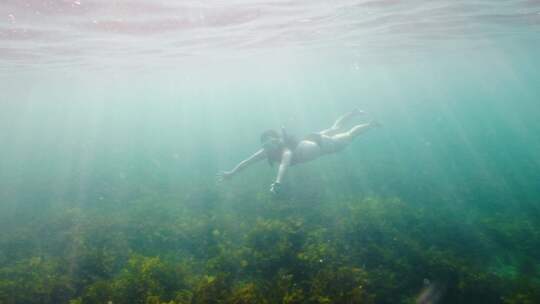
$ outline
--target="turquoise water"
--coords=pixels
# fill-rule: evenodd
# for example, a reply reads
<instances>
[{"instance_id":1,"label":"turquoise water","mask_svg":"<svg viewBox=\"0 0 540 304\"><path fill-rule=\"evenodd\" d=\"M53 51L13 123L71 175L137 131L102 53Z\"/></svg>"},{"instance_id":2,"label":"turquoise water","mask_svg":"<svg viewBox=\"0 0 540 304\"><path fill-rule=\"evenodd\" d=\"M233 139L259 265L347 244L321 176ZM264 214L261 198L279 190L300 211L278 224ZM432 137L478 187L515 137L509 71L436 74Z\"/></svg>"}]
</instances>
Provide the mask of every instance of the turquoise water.
<instances>
[{"instance_id":1,"label":"turquoise water","mask_svg":"<svg viewBox=\"0 0 540 304\"><path fill-rule=\"evenodd\" d=\"M49 1L27 0L0 3L0 217L0 303L512 303L540 303L540 60L540 4L536 1L407 2L393 1L205 2ZM283 127L298 137L330 127L336 118L357 107L367 112L350 124L378 121L383 127L366 131L342 152L293 167L286 174L283 194L269 193L278 169L262 161L226 182L216 182L215 173L229 169L259 149L261 131Z\"/></svg>"}]
</instances>

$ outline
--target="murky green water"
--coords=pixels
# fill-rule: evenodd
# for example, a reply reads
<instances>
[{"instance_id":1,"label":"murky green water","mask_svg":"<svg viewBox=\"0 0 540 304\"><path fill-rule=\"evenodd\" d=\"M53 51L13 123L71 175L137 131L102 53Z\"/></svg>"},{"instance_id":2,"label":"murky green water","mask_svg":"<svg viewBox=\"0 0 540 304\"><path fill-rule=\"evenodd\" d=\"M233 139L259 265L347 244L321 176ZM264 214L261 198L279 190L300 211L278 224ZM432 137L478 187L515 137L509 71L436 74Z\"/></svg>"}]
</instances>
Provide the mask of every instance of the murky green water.
<instances>
[{"instance_id":1,"label":"murky green water","mask_svg":"<svg viewBox=\"0 0 540 304\"><path fill-rule=\"evenodd\" d=\"M92 47L75 56L49 53L34 45L35 57L10 57L24 39L3 35L13 46L1 61L0 88L0 303L495 303L540 303L540 72L537 5L530 3L526 14L488 14L493 7L480 1L487 13L454 15L472 22L474 33L458 32L446 18L446 36L439 41L430 34L441 34L443 23L432 15L426 24L407 27L398 20L386 23L386 17L418 14L417 8L373 6L375 16L365 19L343 5L336 8L347 22L325 21L315 27L323 36L303 37L304 24L285 35L277 27L258 36L246 30L218 55L219 40L210 34L239 28L211 28L208 45L193 43L177 50L194 54L167 62L168 53L151 56L146 44L137 55L118 48L161 28L135 26L141 36L129 38L132 32L115 21L101 28L120 40L94 53ZM383 126L364 133L342 152L289 168L284 181L284 191L276 197L269 190L278 170L261 161L224 183L216 182L215 173L230 169L260 148L259 135L263 130L282 126L298 137L330 127L338 116L358 107L368 112L349 124L379 121ZM353 20L381 21L385 31ZM8 19L17 31L18 13ZM95 42L90 34L76 43ZM1 9L11 12L16 5L10 2ZM316 12L332 12L330 8L316 6ZM403 28L403 37L389 30ZM268 23L276 26L278 18L274 15ZM254 46L272 40L271 46Z\"/></svg>"}]
</instances>

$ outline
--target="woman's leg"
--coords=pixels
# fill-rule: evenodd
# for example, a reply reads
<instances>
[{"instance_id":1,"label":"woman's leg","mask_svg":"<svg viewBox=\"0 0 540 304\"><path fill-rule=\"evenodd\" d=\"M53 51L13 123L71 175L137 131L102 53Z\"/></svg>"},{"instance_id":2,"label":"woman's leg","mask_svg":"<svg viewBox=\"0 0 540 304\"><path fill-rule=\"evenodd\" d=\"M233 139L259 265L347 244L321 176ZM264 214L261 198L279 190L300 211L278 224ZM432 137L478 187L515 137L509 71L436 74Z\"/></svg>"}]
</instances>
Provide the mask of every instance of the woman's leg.
<instances>
[{"instance_id":1,"label":"woman's leg","mask_svg":"<svg viewBox=\"0 0 540 304\"><path fill-rule=\"evenodd\" d=\"M349 144L359 135L372 128L378 127L381 125L376 122L369 122L371 123L362 124L352 127L349 131L341 133L336 134L330 137L333 143L334 151L332 152L338 152L345 148Z\"/></svg>"},{"instance_id":2,"label":"woman's leg","mask_svg":"<svg viewBox=\"0 0 540 304\"><path fill-rule=\"evenodd\" d=\"M346 132L351 138L352 139L356 138L359 135L363 133L369 129L374 127L378 126L378 123L375 123L371 122L369 123L357 125L353 127L347 132Z\"/></svg>"},{"instance_id":3,"label":"woman's leg","mask_svg":"<svg viewBox=\"0 0 540 304\"><path fill-rule=\"evenodd\" d=\"M322 135L330 136L334 135L342 129L347 122L351 120L354 117L364 113L364 111L358 109L354 109L354 110L350 112L343 115L336 120L332 127L331 127L320 132L318 132Z\"/></svg>"}]
</instances>

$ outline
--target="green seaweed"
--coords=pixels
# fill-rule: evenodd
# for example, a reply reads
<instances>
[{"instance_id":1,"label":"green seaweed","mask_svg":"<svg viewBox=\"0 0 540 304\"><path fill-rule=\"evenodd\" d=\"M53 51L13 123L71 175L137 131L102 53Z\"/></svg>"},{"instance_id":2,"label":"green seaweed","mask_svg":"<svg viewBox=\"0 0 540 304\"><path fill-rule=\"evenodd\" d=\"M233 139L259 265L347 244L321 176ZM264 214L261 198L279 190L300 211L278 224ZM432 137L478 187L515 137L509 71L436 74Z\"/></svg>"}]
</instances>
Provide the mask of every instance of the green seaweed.
<instances>
[{"instance_id":1,"label":"green seaweed","mask_svg":"<svg viewBox=\"0 0 540 304\"><path fill-rule=\"evenodd\" d=\"M319 202L306 210L304 203L296 205L294 199L272 203L266 195L260 195L255 204L262 205L252 217L253 209L224 211L218 208L201 213L196 210L177 208L185 203L182 198L151 198L135 200L130 208L110 209L106 211L70 209L57 211L53 217L38 218L32 227L2 235L2 244L20 244L7 250L0 268L0 303L60 303L83 304L103 303L178 304L226 303L237 304L264 303L413 303L423 290L431 288L440 293L441 303L537 303L540 298L537 260L526 257L535 256L540 240L538 224L516 218L483 217L473 232L469 232L462 219L445 210L414 207L397 198L383 198L371 197L359 200L334 201L331 206ZM192 196L189 203L194 204L196 199L209 200L207 196ZM52 220L48 233L39 231ZM498 250L497 244L504 244L505 250Z\"/></svg>"}]
</instances>

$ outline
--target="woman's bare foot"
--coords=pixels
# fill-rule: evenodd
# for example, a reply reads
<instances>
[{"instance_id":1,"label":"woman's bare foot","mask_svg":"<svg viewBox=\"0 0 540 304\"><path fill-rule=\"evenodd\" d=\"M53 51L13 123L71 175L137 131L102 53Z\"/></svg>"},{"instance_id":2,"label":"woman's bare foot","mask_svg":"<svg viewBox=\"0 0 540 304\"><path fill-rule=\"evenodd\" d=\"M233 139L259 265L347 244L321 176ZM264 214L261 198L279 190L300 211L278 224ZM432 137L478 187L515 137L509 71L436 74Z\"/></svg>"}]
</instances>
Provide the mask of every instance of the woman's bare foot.
<instances>
[{"instance_id":1,"label":"woman's bare foot","mask_svg":"<svg viewBox=\"0 0 540 304\"><path fill-rule=\"evenodd\" d=\"M367 113L359 108L356 108L352 110L351 113L353 115L362 115Z\"/></svg>"},{"instance_id":2,"label":"woman's bare foot","mask_svg":"<svg viewBox=\"0 0 540 304\"><path fill-rule=\"evenodd\" d=\"M374 121L369 122L370 127L375 128L379 128L383 126L380 122L374 120Z\"/></svg>"}]
</instances>

